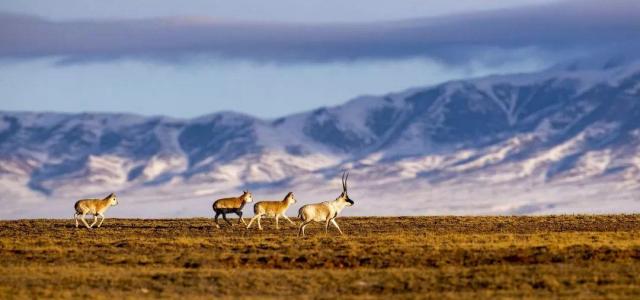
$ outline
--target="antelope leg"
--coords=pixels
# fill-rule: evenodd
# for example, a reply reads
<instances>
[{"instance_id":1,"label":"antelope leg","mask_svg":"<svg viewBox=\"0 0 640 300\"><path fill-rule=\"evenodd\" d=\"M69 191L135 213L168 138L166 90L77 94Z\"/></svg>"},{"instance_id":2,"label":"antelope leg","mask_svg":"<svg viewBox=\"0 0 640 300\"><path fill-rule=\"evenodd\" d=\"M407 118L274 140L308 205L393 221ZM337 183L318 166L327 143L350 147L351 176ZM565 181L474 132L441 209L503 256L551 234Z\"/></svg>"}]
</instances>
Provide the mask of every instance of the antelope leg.
<instances>
[{"instance_id":1,"label":"antelope leg","mask_svg":"<svg viewBox=\"0 0 640 300\"><path fill-rule=\"evenodd\" d=\"M335 218L333 219L331 219L331 223L338 229L341 235L343 234L343 233L338 225L335 220Z\"/></svg>"},{"instance_id":2,"label":"antelope leg","mask_svg":"<svg viewBox=\"0 0 640 300\"><path fill-rule=\"evenodd\" d=\"M92 224L89 226L92 227L97 223L98 215L96 214L94 214L94 220Z\"/></svg>"},{"instance_id":3,"label":"antelope leg","mask_svg":"<svg viewBox=\"0 0 640 300\"><path fill-rule=\"evenodd\" d=\"M299 231L298 236L303 236L304 238L305 234L305 228L309 223L311 221L309 221L301 223Z\"/></svg>"},{"instance_id":4,"label":"antelope leg","mask_svg":"<svg viewBox=\"0 0 640 300\"><path fill-rule=\"evenodd\" d=\"M262 215L260 214L259 213L257 220L257 222L259 230L263 230L262 226L261 225L261 219Z\"/></svg>"},{"instance_id":5,"label":"antelope leg","mask_svg":"<svg viewBox=\"0 0 640 300\"><path fill-rule=\"evenodd\" d=\"M251 217L249 224L247 225L247 229L249 229L252 224L256 219L256 218L260 218L258 217L261 215L257 214L252 218Z\"/></svg>"},{"instance_id":6,"label":"antelope leg","mask_svg":"<svg viewBox=\"0 0 640 300\"><path fill-rule=\"evenodd\" d=\"M242 211L239 211L235 213L239 216L239 220L238 223L239 225L241 221L244 225L248 225L247 224L242 217L243 214Z\"/></svg>"},{"instance_id":7,"label":"antelope leg","mask_svg":"<svg viewBox=\"0 0 640 300\"><path fill-rule=\"evenodd\" d=\"M98 225L97 226L98 228L101 227L102 224L105 218L105 216L101 213L98 215L102 218L101 219Z\"/></svg>"},{"instance_id":8,"label":"antelope leg","mask_svg":"<svg viewBox=\"0 0 640 300\"><path fill-rule=\"evenodd\" d=\"M234 226L233 225L226 217L226 213L223 212L222 214L224 221L226 221L230 226Z\"/></svg>"},{"instance_id":9,"label":"antelope leg","mask_svg":"<svg viewBox=\"0 0 640 300\"><path fill-rule=\"evenodd\" d=\"M327 219L325 223L325 233L328 233L328 230L329 224L331 220L332 219Z\"/></svg>"},{"instance_id":10,"label":"antelope leg","mask_svg":"<svg viewBox=\"0 0 640 300\"><path fill-rule=\"evenodd\" d=\"M215 219L216 227L219 228L220 228L218 221L218 220L220 213L218 212L216 212Z\"/></svg>"},{"instance_id":11,"label":"antelope leg","mask_svg":"<svg viewBox=\"0 0 640 300\"><path fill-rule=\"evenodd\" d=\"M293 225L295 225L295 223L285 215L283 213L281 216L288 221Z\"/></svg>"},{"instance_id":12,"label":"antelope leg","mask_svg":"<svg viewBox=\"0 0 640 300\"><path fill-rule=\"evenodd\" d=\"M86 218L86 213L83 213L81 217L81 220L87 228L91 229L91 228L86 221L85 216Z\"/></svg>"}]
</instances>

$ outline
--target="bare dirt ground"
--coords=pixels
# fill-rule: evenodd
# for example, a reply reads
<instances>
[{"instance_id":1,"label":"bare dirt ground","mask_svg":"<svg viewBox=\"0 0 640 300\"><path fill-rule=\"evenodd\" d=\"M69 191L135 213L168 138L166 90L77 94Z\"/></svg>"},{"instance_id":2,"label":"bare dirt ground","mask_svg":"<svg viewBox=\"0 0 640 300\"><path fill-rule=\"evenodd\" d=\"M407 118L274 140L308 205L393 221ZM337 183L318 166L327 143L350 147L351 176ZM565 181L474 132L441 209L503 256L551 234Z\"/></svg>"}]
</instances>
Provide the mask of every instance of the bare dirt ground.
<instances>
[{"instance_id":1,"label":"bare dirt ground","mask_svg":"<svg viewBox=\"0 0 640 300\"><path fill-rule=\"evenodd\" d=\"M544 298L555 297L588 298L640 298L640 215L579 216L514 217L439 217L339 218L338 222L345 233L342 237L333 229L326 235L319 223L308 227L306 238L296 238L297 228L283 221L278 232L270 221L263 221L264 231L237 226L216 229L211 219L174 219L152 220L130 219L106 219L102 229L75 228L72 220L36 220L0 221L0 297L5 299L36 298L66 298L89 297L93 299L150 298L358 298L434 298L442 299L467 298Z\"/></svg>"}]
</instances>

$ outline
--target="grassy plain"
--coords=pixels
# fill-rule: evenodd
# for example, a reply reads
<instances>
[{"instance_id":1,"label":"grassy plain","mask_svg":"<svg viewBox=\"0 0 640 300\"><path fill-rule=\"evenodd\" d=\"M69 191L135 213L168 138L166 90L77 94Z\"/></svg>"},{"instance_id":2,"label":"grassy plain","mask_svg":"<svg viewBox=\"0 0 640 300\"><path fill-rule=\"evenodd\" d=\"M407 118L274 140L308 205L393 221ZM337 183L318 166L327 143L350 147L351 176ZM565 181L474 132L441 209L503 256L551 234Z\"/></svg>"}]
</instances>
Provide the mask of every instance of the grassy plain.
<instances>
[{"instance_id":1,"label":"grassy plain","mask_svg":"<svg viewBox=\"0 0 640 300\"><path fill-rule=\"evenodd\" d=\"M264 231L237 226L216 229L210 219L164 219L160 220L106 219L102 229L75 228L72 220L36 220L0 221L0 297L4 299L35 298L189 298L337 298L428 298L448 299L463 298L545 298L556 297L587 298L640 298L640 215L578 216L513 217L366 217L337 219L346 235L340 237L333 228L326 235L319 224L308 227L306 238L296 238L296 227L282 221L278 232L269 221L263 221Z\"/></svg>"}]
</instances>

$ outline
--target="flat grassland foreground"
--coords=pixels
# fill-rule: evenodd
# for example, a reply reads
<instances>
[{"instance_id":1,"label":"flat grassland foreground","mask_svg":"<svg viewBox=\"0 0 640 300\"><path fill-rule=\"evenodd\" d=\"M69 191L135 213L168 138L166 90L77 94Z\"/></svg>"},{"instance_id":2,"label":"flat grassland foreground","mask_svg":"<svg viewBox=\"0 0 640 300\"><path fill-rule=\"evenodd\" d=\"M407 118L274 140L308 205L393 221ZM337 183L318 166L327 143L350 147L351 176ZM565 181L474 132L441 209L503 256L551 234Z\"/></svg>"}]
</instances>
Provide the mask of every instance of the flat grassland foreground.
<instances>
[{"instance_id":1,"label":"flat grassland foreground","mask_svg":"<svg viewBox=\"0 0 640 300\"><path fill-rule=\"evenodd\" d=\"M109 298L253 298L293 296L297 298L388 298L391 294L398 298L494 298L568 296L582 298L640 298L640 215L577 216L517 217L371 217L337 219L346 235L340 237L332 227L326 236L318 223L308 227L308 237L296 238L297 228L283 222L279 231L266 219L263 232L238 226L216 229L211 219L175 219L153 220L107 219L101 229L74 228L73 220L36 220L0 221L0 298L72 298L89 295L92 299Z\"/></svg>"}]
</instances>

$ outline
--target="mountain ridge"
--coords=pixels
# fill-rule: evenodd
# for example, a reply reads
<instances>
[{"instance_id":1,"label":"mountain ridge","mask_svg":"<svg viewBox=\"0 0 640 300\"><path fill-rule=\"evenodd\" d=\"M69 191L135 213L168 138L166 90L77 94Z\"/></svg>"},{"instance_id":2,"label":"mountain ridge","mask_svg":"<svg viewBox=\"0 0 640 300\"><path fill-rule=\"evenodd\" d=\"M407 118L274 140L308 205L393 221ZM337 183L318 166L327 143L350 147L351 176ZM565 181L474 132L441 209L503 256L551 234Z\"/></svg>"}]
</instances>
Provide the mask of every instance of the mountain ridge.
<instances>
[{"instance_id":1,"label":"mountain ridge","mask_svg":"<svg viewBox=\"0 0 640 300\"><path fill-rule=\"evenodd\" d=\"M571 212L582 209L579 200L563 209L555 197L542 196L555 189L567 194L567 199L576 198L576 186L587 185L619 189L633 210L640 208L634 194L639 187L640 159L640 64L632 60L614 65L593 64L585 68L569 64L534 73L502 75L451 81L423 88L413 88L380 96L360 96L338 106L326 107L269 120L234 112L218 112L189 119L114 113L78 113L0 112L0 183L9 192L0 197L0 203L19 209L26 203L35 202L47 206L50 198L92 195L107 190L115 190L134 197L157 197L160 192L186 200L209 197L249 186L270 196L282 189L303 190L310 195L324 191L340 170L349 168L362 184L354 189L366 197L380 197L379 205L393 200L396 185L404 196L424 200L418 203L404 203L392 212L397 213L463 213L467 212L504 213ZM517 198L524 210L496 210L511 193L507 193L490 206L464 208L464 199L446 209L424 209L432 189L446 196L446 191L477 188L482 191L466 201L496 193L509 184L523 191ZM594 200L603 192L594 190L591 201L595 210L607 206ZM363 211L379 214L377 203ZM549 203L536 206L534 198ZM0 217L20 215L14 211ZM190 216L198 210L184 211ZM181 206L178 202L166 207Z\"/></svg>"}]
</instances>

